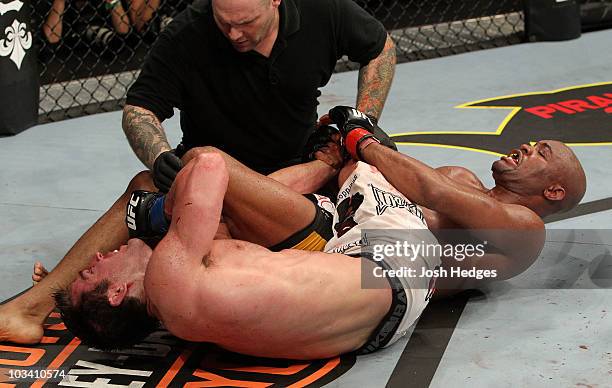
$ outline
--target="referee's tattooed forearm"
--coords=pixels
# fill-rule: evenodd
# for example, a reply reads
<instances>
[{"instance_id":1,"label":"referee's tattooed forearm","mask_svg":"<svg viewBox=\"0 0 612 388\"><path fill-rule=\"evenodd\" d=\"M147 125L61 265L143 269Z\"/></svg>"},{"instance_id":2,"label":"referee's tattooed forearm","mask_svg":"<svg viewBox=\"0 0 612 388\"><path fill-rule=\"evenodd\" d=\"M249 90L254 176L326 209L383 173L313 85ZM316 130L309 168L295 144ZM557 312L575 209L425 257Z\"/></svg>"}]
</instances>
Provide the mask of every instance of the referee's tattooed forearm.
<instances>
[{"instance_id":1,"label":"referee's tattooed forearm","mask_svg":"<svg viewBox=\"0 0 612 388\"><path fill-rule=\"evenodd\" d=\"M385 46L379 56L363 67L359 71L357 102L357 108L362 111L378 119L382 112L393 78L395 69L396 59L395 45L388 35Z\"/></svg>"},{"instance_id":2,"label":"referee's tattooed forearm","mask_svg":"<svg viewBox=\"0 0 612 388\"><path fill-rule=\"evenodd\" d=\"M123 115L122 126L129 143L139 159L150 169L152 169L156 156L162 152L171 149L166 137L164 130L160 122L154 114L146 109L130 105L126 105Z\"/></svg>"}]
</instances>

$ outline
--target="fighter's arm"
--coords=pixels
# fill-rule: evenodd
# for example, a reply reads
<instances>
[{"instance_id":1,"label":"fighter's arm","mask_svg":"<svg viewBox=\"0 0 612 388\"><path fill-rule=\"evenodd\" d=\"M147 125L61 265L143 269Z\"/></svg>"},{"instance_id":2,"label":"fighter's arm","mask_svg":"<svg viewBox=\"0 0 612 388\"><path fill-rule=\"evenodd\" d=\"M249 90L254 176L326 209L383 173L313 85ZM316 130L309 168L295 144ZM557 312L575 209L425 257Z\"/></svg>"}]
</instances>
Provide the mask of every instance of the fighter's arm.
<instances>
[{"instance_id":1,"label":"fighter's arm","mask_svg":"<svg viewBox=\"0 0 612 388\"><path fill-rule=\"evenodd\" d=\"M180 171L166 199L166 205L171 208L172 220L168 232L153 251L145 276L145 287L150 303L150 308L169 330L175 334L188 330L196 317L206 315L206 303L202 303L202 290L208 286L204 278L208 263L213 240L219 224L222 204L228 181L228 174L223 160L219 154L211 153L198 156Z\"/></svg>"},{"instance_id":2,"label":"fighter's arm","mask_svg":"<svg viewBox=\"0 0 612 388\"><path fill-rule=\"evenodd\" d=\"M180 171L171 189L166 198L165 207L172 218L168 232L155 249L147 270L147 277L160 277L170 284L182 284L196 279L205 266L220 221L222 205L228 182L228 174L222 157L214 153L200 155L195 158Z\"/></svg>"},{"instance_id":3,"label":"fighter's arm","mask_svg":"<svg viewBox=\"0 0 612 388\"><path fill-rule=\"evenodd\" d=\"M168 234L173 238L179 240L184 254L193 258L192 267L199 267L203 264L203 260L209 253L214 236L220 223L224 197L228 186L229 176L223 157L216 153L200 154L188 164L189 168L185 171L181 170L174 185L168 195L168 206L172 209L171 213L172 219Z\"/></svg>"},{"instance_id":4,"label":"fighter's arm","mask_svg":"<svg viewBox=\"0 0 612 388\"><path fill-rule=\"evenodd\" d=\"M123 109L122 127L131 147L137 156L148 169L153 170L154 163L157 157L163 152L172 150L161 123L154 113L144 108L127 104Z\"/></svg>"},{"instance_id":5,"label":"fighter's arm","mask_svg":"<svg viewBox=\"0 0 612 388\"><path fill-rule=\"evenodd\" d=\"M438 171L415 159L374 143L360 150L364 160L378 168L388 181L408 198L418 204L441 213L463 229L469 229L472 235L488 242L487 253L493 251L494 256L475 257L471 259L478 268L492 266L501 272L500 278L511 277L523 271L538 256L543 244L545 235L543 222L535 213L523 206L502 203L483 192L460 184ZM469 261L460 264L464 267L470 264Z\"/></svg>"},{"instance_id":6,"label":"fighter's arm","mask_svg":"<svg viewBox=\"0 0 612 388\"><path fill-rule=\"evenodd\" d=\"M340 147L340 135L337 129L326 125L320 125L313 132L308 139L303 151L304 155L304 159L309 161L301 164L288 167L277 171L267 176L288 187L294 191L301 194L313 193L318 191L322 187L331 179L336 176L344 161L344 156Z\"/></svg>"},{"instance_id":7,"label":"fighter's arm","mask_svg":"<svg viewBox=\"0 0 612 388\"><path fill-rule=\"evenodd\" d=\"M336 141L339 141L339 134L337 138L331 139L326 145L318 149L314 154L315 160L305 163L284 168L267 176L301 194L315 193L330 180L337 175L344 162L344 158L340 147Z\"/></svg>"},{"instance_id":8,"label":"fighter's arm","mask_svg":"<svg viewBox=\"0 0 612 388\"><path fill-rule=\"evenodd\" d=\"M314 193L323 186L338 173L338 169L332 167L326 163L320 160L314 160L309 162L288 167L274 172L268 175L268 177L280 183L298 193L303 194Z\"/></svg>"},{"instance_id":9,"label":"fighter's arm","mask_svg":"<svg viewBox=\"0 0 612 388\"><path fill-rule=\"evenodd\" d=\"M439 212L464 228L475 229L492 229L497 228L506 229L510 227L531 229L543 227L543 223L536 214L523 206L503 204L483 192L456 182L437 170L411 157L389 149L377 143L371 143L360 151L364 161L377 167L389 182L413 202Z\"/></svg>"},{"instance_id":10,"label":"fighter's arm","mask_svg":"<svg viewBox=\"0 0 612 388\"><path fill-rule=\"evenodd\" d=\"M395 45L388 34L383 49L380 54L366 65L361 67L359 71L358 82L358 90L356 104L357 109L377 119L380 118L385 102L391 86L395 70L396 58Z\"/></svg>"}]
</instances>

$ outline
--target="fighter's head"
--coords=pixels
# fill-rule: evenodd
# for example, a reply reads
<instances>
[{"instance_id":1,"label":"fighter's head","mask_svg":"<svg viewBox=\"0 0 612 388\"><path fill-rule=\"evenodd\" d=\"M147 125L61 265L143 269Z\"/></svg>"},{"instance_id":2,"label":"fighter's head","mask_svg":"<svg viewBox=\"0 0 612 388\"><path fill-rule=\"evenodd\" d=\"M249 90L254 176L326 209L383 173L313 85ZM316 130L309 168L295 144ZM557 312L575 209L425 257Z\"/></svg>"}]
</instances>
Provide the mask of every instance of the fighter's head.
<instances>
[{"instance_id":1,"label":"fighter's head","mask_svg":"<svg viewBox=\"0 0 612 388\"><path fill-rule=\"evenodd\" d=\"M54 294L57 306L68 329L86 344L102 350L110 350L128 347L139 342L158 327L159 321L150 315L147 309L144 286L144 276L148 262L152 252L148 246L138 239L132 239L118 250L104 255L97 253L88 268L80 271L77 277L69 287Z\"/></svg>"},{"instance_id":2,"label":"fighter's head","mask_svg":"<svg viewBox=\"0 0 612 388\"><path fill-rule=\"evenodd\" d=\"M561 142L552 140L542 140L533 145L524 144L499 160L495 161L492 166L493 175L496 185L520 196L520 202L529 207L537 213L544 216L558 212L570 210L578 204L584 195L586 188L586 177L583 169L578 159L571 149Z\"/></svg>"}]
</instances>

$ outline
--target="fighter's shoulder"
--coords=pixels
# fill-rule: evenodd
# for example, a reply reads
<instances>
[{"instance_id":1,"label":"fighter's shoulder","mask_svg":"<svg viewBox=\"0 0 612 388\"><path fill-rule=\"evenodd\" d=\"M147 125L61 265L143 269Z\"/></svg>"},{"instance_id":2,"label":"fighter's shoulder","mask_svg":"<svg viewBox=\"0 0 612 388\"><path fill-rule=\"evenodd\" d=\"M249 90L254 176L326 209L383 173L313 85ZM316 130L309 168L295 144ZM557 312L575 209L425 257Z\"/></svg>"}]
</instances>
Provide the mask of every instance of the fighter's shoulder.
<instances>
[{"instance_id":1,"label":"fighter's shoulder","mask_svg":"<svg viewBox=\"0 0 612 388\"><path fill-rule=\"evenodd\" d=\"M525 206L517 204L503 204L507 214L511 215L513 229L518 230L535 231L540 230L544 230L545 228L544 222L540 216L532 210Z\"/></svg>"},{"instance_id":2,"label":"fighter's shoulder","mask_svg":"<svg viewBox=\"0 0 612 388\"><path fill-rule=\"evenodd\" d=\"M466 184L480 189L485 187L480 180L472 171L466 168L458 166L443 166L435 169L439 172L445 175L449 178L460 183Z\"/></svg>"}]
</instances>

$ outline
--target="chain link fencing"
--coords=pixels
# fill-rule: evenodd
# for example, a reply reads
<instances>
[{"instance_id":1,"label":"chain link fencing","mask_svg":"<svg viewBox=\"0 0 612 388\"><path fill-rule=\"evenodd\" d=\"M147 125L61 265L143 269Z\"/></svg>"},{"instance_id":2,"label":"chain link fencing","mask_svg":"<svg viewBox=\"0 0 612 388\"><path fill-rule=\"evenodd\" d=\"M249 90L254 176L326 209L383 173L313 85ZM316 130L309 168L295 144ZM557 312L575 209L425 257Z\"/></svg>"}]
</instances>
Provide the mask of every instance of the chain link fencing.
<instances>
[{"instance_id":1,"label":"chain link fencing","mask_svg":"<svg viewBox=\"0 0 612 388\"><path fill-rule=\"evenodd\" d=\"M39 122L45 122L120 109L125 100L127 90L135 79L147 53L158 34L174 16L188 6L191 0L39 0L33 4L34 26L38 27L35 36L39 49L41 88L40 93ZM396 44L399 63L524 42L523 0L354 0L383 23ZM604 20L602 9L610 8L612 0L600 1L582 0L583 7L588 7L592 19ZM357 69L356 65L343 58L337 63L336 72Z\"/></svg>"}]
</instances>

